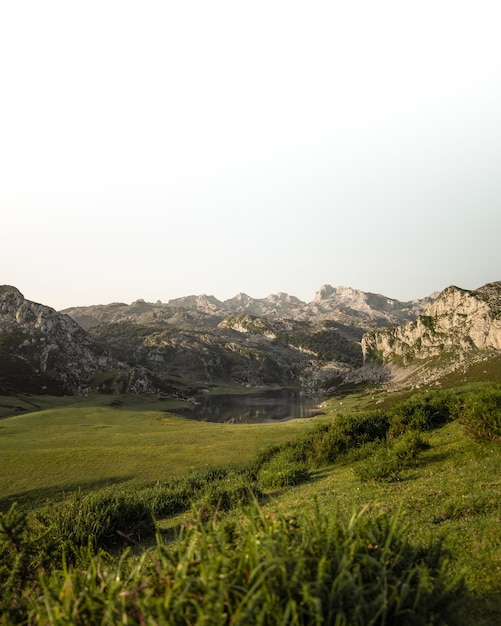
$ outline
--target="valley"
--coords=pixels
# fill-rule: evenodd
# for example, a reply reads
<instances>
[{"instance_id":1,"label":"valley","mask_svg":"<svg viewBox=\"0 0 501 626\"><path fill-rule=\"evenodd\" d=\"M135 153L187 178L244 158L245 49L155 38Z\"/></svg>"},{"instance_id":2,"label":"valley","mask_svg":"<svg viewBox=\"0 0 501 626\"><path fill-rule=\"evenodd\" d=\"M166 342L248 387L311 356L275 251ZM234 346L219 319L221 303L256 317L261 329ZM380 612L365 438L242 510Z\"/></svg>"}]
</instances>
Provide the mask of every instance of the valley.
<instances>
[{"instance_id":1,"label":"valley","mask_svg":"<svg viewBox=\"0 0 501 626\"><path fill-rule=\"evenodd\" d=\"M4 623L104 623L248 624L258 619L255 611L268 611L270 623L285 623L299 606L307 623L335 614L340 624L494 624L501 616L500 471L501 414L500 283L492 283L472 292L453 287L422 301L404 303L347 288L322 287L310 304L281 293L258 302L242 294L226 303L207 296L195 296L173 302L100 305L59 312L25 299L15 287L0 287L0 456L4 467L0 481L0 609ZM307 398L318 407L311 416L274 414L272 396ZM329 555L328 563L345 563L330 571L321 555ZM325 527L339 542L326 545ZM185 410L201 409L196 419L188 419ZM240 581L238 587L227 582L226 571ZM234 403L225 414L222 399ZM263 418L263 402L273 412ZM264 566L273 574L259 577Z\"/></svg>"}]
</instances>

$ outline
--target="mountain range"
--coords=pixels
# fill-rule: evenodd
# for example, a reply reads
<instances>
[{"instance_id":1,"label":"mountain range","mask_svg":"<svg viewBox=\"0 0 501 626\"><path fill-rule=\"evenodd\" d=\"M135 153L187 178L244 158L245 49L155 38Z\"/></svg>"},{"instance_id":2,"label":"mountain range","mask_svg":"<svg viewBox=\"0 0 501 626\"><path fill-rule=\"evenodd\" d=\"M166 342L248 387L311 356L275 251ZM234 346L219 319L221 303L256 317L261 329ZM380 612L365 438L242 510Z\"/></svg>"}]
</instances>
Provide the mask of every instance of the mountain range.
<instances>
[{"instance_id":1,"label":"mountain range","mask_svg":"<svg viewBox=\"0 0 501 626\"><path fill-rule=\"evenodd\" d=\"M175 317L174 309L181 315L186 310L208 315L221 320L232 313L244 313L260 317L293 319L307 321L334 320L352 325L354 321L361 328L385 327L411 320L434 298L436 293L425 299L403 302L377 294L368 293L348 287L334 287L324 284L317 292L313 300L308 303L286 293L272 294L265 298L255 299L242 292L230 299L221 301L213 296L201 295L192 295L171 300L166 303L148 303L143 300L138 300L129 305L123 303L69 308L62 311L77 321L85 328L93 327L99 322L108 322L131 318L136 319L146 313L154 313L169 317ZM204 322L200 316L195 323Z\"/></svg>"},{"instance_id":2,"label":"mountain range","mask_svg":"<svg viewBox=\"0 0 501 626\"><path fill-rule=\"evenodd\" d=\"M308 304L283 292L257 300L243 293L223 302L209 295L191 295L164 303L138 300L130 304L118 303L70 308L60 312L24 298L16 287L0 286L0 393L82 394L92 390L111 393L152 393L172 395L191 394L194 388L229 382L255 387L275 385L305 387L315 391L333 391L349 384L371 382L407 386L438 380L440 376L476 360L495 358L501 353L501 282L495 282L473 291L452 287L423 299L405 302L347 287L322 286Z\"/></svg>"}]
</instances>

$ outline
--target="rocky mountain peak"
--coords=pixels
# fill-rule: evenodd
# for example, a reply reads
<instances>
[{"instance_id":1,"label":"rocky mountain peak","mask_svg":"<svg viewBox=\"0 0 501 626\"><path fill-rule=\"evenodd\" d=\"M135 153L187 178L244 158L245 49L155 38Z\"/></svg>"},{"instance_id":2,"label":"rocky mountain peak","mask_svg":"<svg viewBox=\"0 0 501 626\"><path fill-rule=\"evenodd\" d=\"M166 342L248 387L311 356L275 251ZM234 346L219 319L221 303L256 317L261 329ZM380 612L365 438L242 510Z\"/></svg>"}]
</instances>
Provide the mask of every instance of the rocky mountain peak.
<instances>
[{"instance_id":1,"label":"rocky mountain peak","mask_svg":"<svg viewBox=\"0 0 501 626\"><path fill-rule=\"evenodd\" d=\"M314 302L319 302L327 299L336 294L337 290L332 286L328 284L324 284L326 285L321 286L319 290L316 293L314 297Z\"/></svg>"},{"instance_id":2,"label":"rocky mountain peak","mask_svg":"<svg viewBox=\"0 0 501 626\"><path fill-rule=\"evenodd\" d=\"M489 307L495 316L501 315L501 281L498 281L489 283L474 291L476 297L487 302Z\"/></svg>"},{"instance_id":3,"label":"rocky mountain peak","mask_svg":"<svg viewBox=\"0 0 501 626\"><path fill-rule=\"evenodd\" d=\"M253 299L249 296L249 295L243 292L240 292L235 296L231 299L225 300L225 303L234 301L239 302L246 302Z\"/></svg>"},{"instance_id":4,"label":"rocky mountain peak","mask_svg":"<svg viewBox=\"0 0 501 626\"><path fill-rule=\"evenodd\" d=\"M0 285L0 298L2 298L7 295L11 293L23 297L21 293L15 286L7 285Z\"/></svg>"},{"instance_id":5,"label":"rocky mountain peak","mask_svg":"<svg viewBox=\"0 0 501 626\"><path fill-rule=\"evenodd\" d=\"M288 294L284 292L279 292L275 294L271 294L265 298L265 301L271 303L278 305L285 305L291 307L298 307L306 304L298 298L294 296Z\"/></svg>"},{"instance_id":6,"label":"rocky mountain peak","mask_svg":"<svg viewBox=\"0 0 501 626\"><path fill-rule=\"evenodd\" d=\"M5 314L14 310L19 307L20 303L24 300L23 294L15 287L8 285L0 286L0 313Z\"/></svg>"},{"instance_id":7,"label":"rocky mountain peak","mask_svg":"<svg viewBox=\"0 0 501 626\"><path fill-rule=\"evenodd\" d=\"M20 329L34 328L44 332L61 332L71 335L81 330L79 326L74 320L67 316L56 312L53 308L31 301L25 299L23 295L16 287L4 286L0 288L0 330L6 331L16 327Z\"/></svg>"},{"instance_id":8,"label":"rocky mountain peak","mask_svg":"<svg viewBox=\"0 0 501 626\"><path fill-rule=\"evenodd\" d=\"M202 294L200 295L192 295L169 300L166 306L173 307L178 307L196 309L205 312L212 312L224 309L223 303L213 296Z\"/></svg>"}]
</instances>

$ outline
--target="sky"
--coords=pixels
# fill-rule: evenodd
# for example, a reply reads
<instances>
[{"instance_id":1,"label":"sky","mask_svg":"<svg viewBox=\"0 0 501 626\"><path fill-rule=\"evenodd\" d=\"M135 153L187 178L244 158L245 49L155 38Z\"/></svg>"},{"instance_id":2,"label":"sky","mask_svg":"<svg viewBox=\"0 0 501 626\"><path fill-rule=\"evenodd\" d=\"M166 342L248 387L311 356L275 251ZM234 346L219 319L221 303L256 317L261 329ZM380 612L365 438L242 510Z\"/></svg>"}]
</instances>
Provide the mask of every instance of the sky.
<instances>
[{"instance_id":1,"label":"sky","mask_svg":"<svg viewBox=\"0 0 501 626\"><path fill-rule=\"evenodd\" d=\"M27 298L57 308L119 302L168 300L193 294L208 294L224 300L242 292L259 299L282 291L309 302L323 284L342 285L405 300L424 297L453 284L470 290L501 278L501 5L498 0L448 0L242 1L241 0L0 1L0 284L15 285Z\"/></svg>"}]
</instances>

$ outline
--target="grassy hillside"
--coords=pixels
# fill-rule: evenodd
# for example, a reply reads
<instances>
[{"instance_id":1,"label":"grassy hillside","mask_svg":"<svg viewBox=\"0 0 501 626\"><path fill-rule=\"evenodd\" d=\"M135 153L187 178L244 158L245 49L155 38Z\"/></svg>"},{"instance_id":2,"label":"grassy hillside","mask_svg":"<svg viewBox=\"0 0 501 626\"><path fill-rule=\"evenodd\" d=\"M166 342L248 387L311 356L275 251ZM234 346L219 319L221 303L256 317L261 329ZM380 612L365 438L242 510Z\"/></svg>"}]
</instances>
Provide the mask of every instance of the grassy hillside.
<instances>
[{"instance_id":1,"label":"grassy hillside","mask_svg":"<svg viewBox=\"0 0 501 626\"><path fill-rule=\"evenodd\" d=\"M439 391L397 395L372 393L328 400L320 417L266 425L237 425L184 421L166 401L120 399L122 406L104 406L92 401L8 417L0 421L0 452L3 463L0 528L0 581L6 591L2 606L4 623L27 623L324 624L494 624L501 618L501 389L477 383L448 392ZM9 509L14 499L21 503L21 510ZM133 553L122 552L126 544L134 546Z\"/></svg>"}]
</instances>

